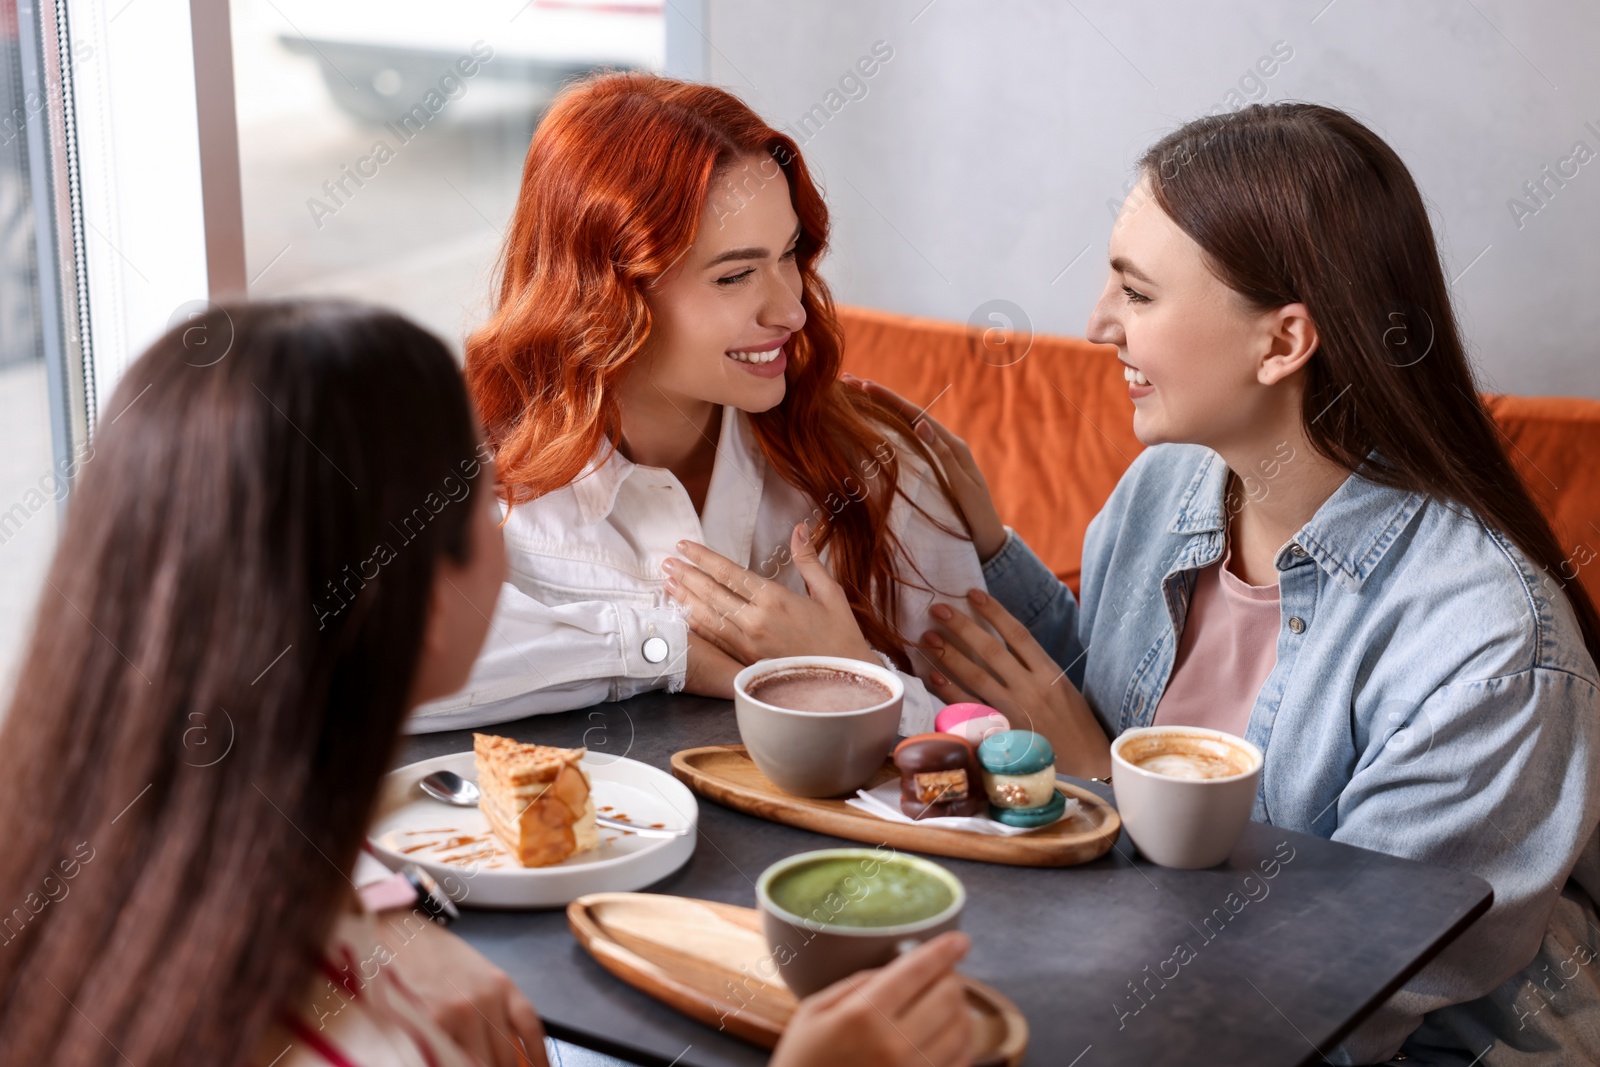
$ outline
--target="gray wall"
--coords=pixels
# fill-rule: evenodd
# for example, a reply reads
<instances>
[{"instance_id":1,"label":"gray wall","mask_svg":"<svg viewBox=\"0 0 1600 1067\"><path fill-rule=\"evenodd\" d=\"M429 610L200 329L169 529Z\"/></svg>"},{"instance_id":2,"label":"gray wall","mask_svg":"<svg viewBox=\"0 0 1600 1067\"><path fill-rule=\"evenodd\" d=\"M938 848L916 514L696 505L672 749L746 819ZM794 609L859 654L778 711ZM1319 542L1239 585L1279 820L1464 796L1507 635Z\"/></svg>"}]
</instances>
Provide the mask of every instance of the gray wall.
<instances>
[{"instance_id":1,"label":"gray wall","mask_svg":"<svg viewBox=\"0 0 1600 1067\"><path fill-rule=\"evenodd\" d=\"M773 123L792 127L825 185L837 227L828 275L842 301L962 322L996 298L1020 305L1036 330L1079 336L1101 286L1110 220L1141 150L1162 133L1200 113L1253 100L1307 100L1343 107L1374 127L1407 161L1430 203L1464 326L1486 386L1506 393L1600 395L1600 5L1516 0L1334 0L1112 3L1108 0L806 0L705 0L703 52L708 80L736 91ZM1521 187L1572 156L1579 141L1597 156L1536 202ZM853 67L881 40L894 54L865 79ZM1256 67L1275 47L1292 58ZM1519 220L1507 204L1514 197L1530 207Z\"/></svg>"}]
</instances>

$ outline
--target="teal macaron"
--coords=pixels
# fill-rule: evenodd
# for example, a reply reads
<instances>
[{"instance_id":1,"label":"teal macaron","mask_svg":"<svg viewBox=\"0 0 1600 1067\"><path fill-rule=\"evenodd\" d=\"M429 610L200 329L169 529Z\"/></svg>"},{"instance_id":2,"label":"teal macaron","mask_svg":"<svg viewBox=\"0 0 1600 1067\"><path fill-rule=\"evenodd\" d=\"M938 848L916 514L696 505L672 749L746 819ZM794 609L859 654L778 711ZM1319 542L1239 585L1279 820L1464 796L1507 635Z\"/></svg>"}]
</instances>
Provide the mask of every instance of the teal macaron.
<instances>
[{"instance_id":1,"label":"teal macaron","mask_svg":"<svg viewBox=\"0 0 1600 1067\"><path fill-rule=\"evenodd\" d=\"M995 820L1011 826L1027 828L1038 827L1055 822L1064 813L1065 799L1059 790L1052 794L1048 802L1038 807L1027 809L1013 809L991 808L991 816Z\"/></svg>"},{"instance_id":2,"label":"teal macaron","mask_svg":"<svg viewBox=\"0 0 1600 1067\"><path fill-rule=\"evenodd\" d=\"M978 747L978 758L983 769L992 774L1019 776L1033 774L1052 766L1054 762L1053 749L1047 740L1035 732L1023 730L1009 730L994 734L984 739Z\"/></svg>"}]
</instances>

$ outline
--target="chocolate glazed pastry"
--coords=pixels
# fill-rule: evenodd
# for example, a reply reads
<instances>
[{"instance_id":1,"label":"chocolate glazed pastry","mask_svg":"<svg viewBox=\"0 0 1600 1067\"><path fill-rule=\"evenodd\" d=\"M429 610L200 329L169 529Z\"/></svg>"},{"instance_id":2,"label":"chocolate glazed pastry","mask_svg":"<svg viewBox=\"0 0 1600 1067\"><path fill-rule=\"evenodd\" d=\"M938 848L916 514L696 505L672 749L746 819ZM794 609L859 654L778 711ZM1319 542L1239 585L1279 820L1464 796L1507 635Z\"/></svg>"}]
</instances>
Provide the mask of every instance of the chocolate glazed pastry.
<instances>
[{"instance_id":1,"label":"chocolate glazed pastry","mask_svg":"<svg viewBox=\"0 0 1600 1067\"><path fill-rule=\"evenodd\" d=\"M988 809L988 798L984 790L981 769L974 746L963 738L943 733L924 733L902 740L895 749L892 757L901 774L901 811L913 819L953 816L971 817L983 814Z\"/></svg>"}]
</instances>

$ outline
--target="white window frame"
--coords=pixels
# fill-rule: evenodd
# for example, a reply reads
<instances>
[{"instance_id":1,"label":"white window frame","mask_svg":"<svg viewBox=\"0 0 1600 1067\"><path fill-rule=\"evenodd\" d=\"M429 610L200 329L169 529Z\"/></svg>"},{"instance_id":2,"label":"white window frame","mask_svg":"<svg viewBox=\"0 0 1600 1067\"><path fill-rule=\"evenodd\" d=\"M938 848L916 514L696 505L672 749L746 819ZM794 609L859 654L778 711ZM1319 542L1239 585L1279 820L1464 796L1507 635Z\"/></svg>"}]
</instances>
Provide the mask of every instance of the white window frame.
<instances>
[{"instance_id":1,"label":"white window frame","mask_svg":"<svg viewBox=\"0 0 1600 1067\"><path fill-rule=\"evenodd\" d=\"M228 10L226 0L66 0L66 16L75 60L71 80L71 119L75 126L83 245L80 269L87 301L86 400L91 427L104 410L118 381L138 354L167 329L175 314L196 303L244 295L245 277Z\"/></svg>"},{"instance_id":2,"label":"white window frame","mask_svg":"<svg viewBox=\"0 0 1600 1067\"><path fill-rule=\"evenodd\" d=\"M91 429L125 371L142 350L201 302L244 298L248 292L228 0L54 0L64 5L74 57L68 120L75 125L78 187L73 209L82 237L79 288L86 305L84 346L86 418ZM666 6L666 72L698 81L706 76L706 0L676 0Z\"/></svg>"}]
</instances>

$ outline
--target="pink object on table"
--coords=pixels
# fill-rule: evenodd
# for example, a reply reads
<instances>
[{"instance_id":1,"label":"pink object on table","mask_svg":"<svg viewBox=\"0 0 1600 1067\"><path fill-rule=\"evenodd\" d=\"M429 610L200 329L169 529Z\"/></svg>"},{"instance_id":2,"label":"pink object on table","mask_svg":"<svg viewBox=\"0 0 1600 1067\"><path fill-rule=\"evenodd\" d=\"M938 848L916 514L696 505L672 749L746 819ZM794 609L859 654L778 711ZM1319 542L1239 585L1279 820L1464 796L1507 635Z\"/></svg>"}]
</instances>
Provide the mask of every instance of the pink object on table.
<instances>
[{"instance_id":1,"label":"pink object on table","mask_svg":"<svg viewBox=\"0 0 1600 1067\"><path fill-rule=\"evenodd\" d=\"M358 891L363 904L368 911L375 913L395 908L409 907L417 903L418 895L416 889L403 873L395 873L388 878L362 886Z\"/></svg>"},{"instance_id":2,"label":"pink object on table","mask_svg":"<svg viewBox=\"0 0 1600 1067\"><path fill-rule=\"evenodd\" d=\"M961 737L975 745L979 744L989 735L1011 729L1008 720L994 708L976 703L958 703L947 706L938 713L935 720L935 730Z\"/></svg>"}]
</instances>

